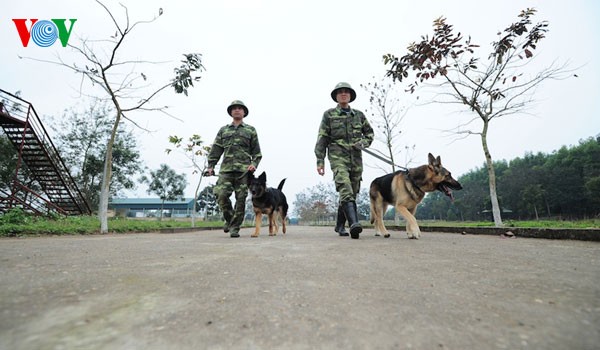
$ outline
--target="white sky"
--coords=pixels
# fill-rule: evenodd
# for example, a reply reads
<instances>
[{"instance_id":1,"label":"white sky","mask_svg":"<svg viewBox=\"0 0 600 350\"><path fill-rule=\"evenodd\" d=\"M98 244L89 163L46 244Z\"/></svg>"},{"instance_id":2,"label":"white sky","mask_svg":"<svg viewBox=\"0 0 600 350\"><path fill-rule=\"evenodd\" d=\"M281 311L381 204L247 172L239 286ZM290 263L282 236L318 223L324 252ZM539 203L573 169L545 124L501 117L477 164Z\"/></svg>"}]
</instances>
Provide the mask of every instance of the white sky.
<instances>
[{"instance_id":1,"label":"white sky","mask_svg":"<svg viewBox=\"0 0 600 350\"><path fill-rule=\"evenodd\" d=\"M157 105L168 105L179 121L158 113L130 115L154 133L138 132L143 160L151 170L165 162L189 178L185 196L192 197L197 179L183 156L165 155L169 135L189 136L198 133L211 144L218 129L230 121L225 109L233 99L242 99L251 112L246 121L257 128L263 155L258 171L267 171L270 186L276 186L280 179L287 178L284 190L291 205L297 193L320 182L331 182L331 173L328 167L325 177L318 176L313 152L318 126L324 110L335 105L329 95L336 82L346 81L352 84L359 96L351 107L365 111L369 107L367 95L359 86L385 74L382 54L404 55L408 44L432 33L432 21L441 16L480 46L479 57L486 58L497 33L516 21L520 10L531 6L539 10L533 21L548 20L550 31L535 52L540 70L556 60L560 63L568 61L579 77L563 81L546 81L537 92L538 102L528 115L516 115L493 122L487 139L494 160L522 157L525 152L551 152L565 145L575 145L580 140L600 133L600 9L597 0L551 1L504 1L430 0L425 7L413 1L354 0L340 1L225 0L215 1L187 1L123 0L133 21L151 19L162 6L164 13L155 23L139 26L125 46L124 59L169 62L140 68L157 86L167 81L183 53L202 52L206 73L187 98L168 91L156 100ZM39 48L32 42L24 49L11 18L78 18L69 44L78 44L79 38L100 39L114 34L115 30L105 11L93 1L71 0L56 2L32 0L4 3L0 18L0 88L12 92L21 90L23 98L31 102L41 116L60 116L63 110L85 101L79 94L80 79L65 68L17 58L18 55L53 60L58 54L69 63L75 56L58 43L48 48ZM476 136L453 142L440 131L458 125L457 114L440 107L412 107L403 123L401 144L416 145L413 167L426 162L428 152L441 156L444 164L456 177L484 164L480 138ZM372 179L383 174L380 161L364 154L366 166L362 187L367 187ZM105 1L115 15L122 18L122 11L117 1ZM140 186L131 196L146 197L145 186ZM84 84L84 93L94 92L88 84ZM211 177L203 186L217 180Z\"/></svg>"}]
</instances>

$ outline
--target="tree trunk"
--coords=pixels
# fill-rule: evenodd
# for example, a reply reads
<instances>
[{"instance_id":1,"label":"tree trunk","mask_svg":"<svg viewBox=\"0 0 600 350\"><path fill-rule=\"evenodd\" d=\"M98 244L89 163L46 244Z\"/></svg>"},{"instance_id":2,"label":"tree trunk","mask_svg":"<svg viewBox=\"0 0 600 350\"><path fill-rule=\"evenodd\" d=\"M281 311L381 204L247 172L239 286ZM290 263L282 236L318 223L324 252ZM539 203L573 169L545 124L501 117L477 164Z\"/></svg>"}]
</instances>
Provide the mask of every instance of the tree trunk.
<instances>
[{"instance_id":1,"label":"tree trunk","mask_svg":"<svg viewBox=\"0 0 600 350\"><path fill-rule=\"evenodd\" d=\"M100 194L98 215L100 222L100 233L104 234L108 233L108 204L110 192L109 191L112 173L112 151L120 119L121 111L117 104L117 116L112 130L111 135L106 151L103 176Z\"/></svg>"},{"instance_id":2,"label":"tree trunk","mask_svg":"<svg viewBox=\"0 0 600 350\"><path fill-rule=\"evenodd\" d=\"M492 210L494 222L496 227L501 227L503 226L500 207L498 201L496 190L496 183L495 172L491 155L490 154L487 143L487 139L488 121L484 120L484 126L483 131L481 135L482 144L485 156L487 169L488 170L489 184L490 197L492 206Z\"/></svg>"},{"instance_id":3,"label":"tree trunk","mask_svg":"<svg viewBox=\"0 0 600 350\"><path fill-rule=\"evenodd\" d=\"M194 196L194 201L192 209L191 218L191 227L194 228L195 228L196 209L196 201L197 195L197 191L196 189Z\"/></svg>"},{"instance_id":4,"label":"tree trunk","mask_svg":"<svg viewBox=\"0 0 600 350\"><path fill-rule=\"evenodd\" d=\"M191 226L192 228L196 227L195 224L196 213L197 203L198 194L201 183L203 176L201 172L200 177L200 179L195 190L194 197L193 207L192 211L191 220Z\"/></svg>"},{"instance_id":5,"label":"tree trunk","mask_svg":"<svg viewBox=\"0 0 600 350\"><path fill-rule=\"evenodd\" d=\"M391 162L392 172L393 174L395 171L395 164L393 150L393 146L390 139L388 137L387 145L389 156Z\"/></svg>"}]
</instances>

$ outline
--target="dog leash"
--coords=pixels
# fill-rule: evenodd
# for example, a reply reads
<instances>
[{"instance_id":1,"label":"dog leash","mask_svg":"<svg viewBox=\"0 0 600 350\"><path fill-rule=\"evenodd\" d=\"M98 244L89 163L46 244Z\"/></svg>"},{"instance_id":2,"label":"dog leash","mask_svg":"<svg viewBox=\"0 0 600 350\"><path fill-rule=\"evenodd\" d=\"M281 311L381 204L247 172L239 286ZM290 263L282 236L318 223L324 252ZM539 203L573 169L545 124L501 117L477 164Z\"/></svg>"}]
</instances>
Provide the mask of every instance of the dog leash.
<instances>
[{"instance_id":1,"label":"dog leash","mask_svg":"<svg viewBox=\"0 0 600 350\"><path fill-rule=\"evenodd\" d=\"M394 163L390 160L366 148L359 144L355 144L354 147L382 161L399 169L404 171L408 171L408 168L401 166L398 165Z\"/></svg>"},{"instance_id":2,"label":"dog leash","mask_svg":"<svg viewBox=\"0 0 600 350\"><path fill-rule=\"evenodd\" d=\"M408 168L400 166L396 164L395 164L388 159L369 150L357 144L356 147L369 154L381 160L390 165L392 165L398 168L404 172L405 172L405 176L410 182L413 187L417 189L424 194L425 192L421 189L419 185L418 186L412 177L411 177L409 171L408 173ZM409 193L412 198L415 199L411 192Z\"/></svg>"},{"instance_id":3,"label":"dog leash","mask_svg":"<svg viewBox=\"0 0 600 350\"><path fill-rule=\"evenodd\" d=\"M214 170L211 175L210 173L209 175L208 171L206 171L202 173L203 178L204 177L208 177L213 176L218 177L218 175ZM249 173L253 173L254 172L247 171L243 173L241 173L243 174L236 179L241 179L248 175Z\"/></svg>"}]
</instances>

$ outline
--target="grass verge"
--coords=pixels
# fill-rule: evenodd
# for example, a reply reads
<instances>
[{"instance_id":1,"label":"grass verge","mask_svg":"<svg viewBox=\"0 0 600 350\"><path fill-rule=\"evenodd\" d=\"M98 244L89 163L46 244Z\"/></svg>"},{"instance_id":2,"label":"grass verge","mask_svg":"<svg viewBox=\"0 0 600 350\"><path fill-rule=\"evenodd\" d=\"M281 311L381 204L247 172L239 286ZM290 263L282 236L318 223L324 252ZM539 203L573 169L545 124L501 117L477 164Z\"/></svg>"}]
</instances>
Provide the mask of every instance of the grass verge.
<instances>
[{"instance_id":1,"label":"grass verge","mask_svg":"<svg viewBox=\"0 0 600 350\"><path fill-rule=\"evenodd\" d=\"M0 217L0 236L4 236L45 235L99 234L100 230L100 222L98 218L94 216L86 216L52 217L53 218L31 216L19 210L13 210ZM183 220L162 219L146 220L119 218L111 218L108 223L109 233L146 232L154 232L169 228L187 228L191 227L191 219ZM195 227L222 227L222 222L207 222L196 220Z\"/></svg>"}]
</instances>

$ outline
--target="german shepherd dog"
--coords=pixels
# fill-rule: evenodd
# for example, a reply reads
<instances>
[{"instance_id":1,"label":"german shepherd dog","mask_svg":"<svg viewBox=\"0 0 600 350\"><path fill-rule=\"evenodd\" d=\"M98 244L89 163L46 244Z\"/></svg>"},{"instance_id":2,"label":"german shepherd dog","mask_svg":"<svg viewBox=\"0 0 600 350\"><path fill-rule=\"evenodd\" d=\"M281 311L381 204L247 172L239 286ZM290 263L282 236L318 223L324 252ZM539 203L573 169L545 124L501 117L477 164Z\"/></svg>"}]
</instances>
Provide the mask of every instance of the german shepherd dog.
<instances>
[{"instance_id":1,"label":"german shepherd dog","mask_svg":"<svg viewBox=\"0 0 600 350\"><path fill-rule=\"evenodd\" d=\"M453 200L452 190L461 190L463 186L452 177L450 172L442 166L440 156L436 158L429 152L428 157L429 163L415 168L411 168L406 171L399 171L376 178L370 185L370 192L371 224L375 223L376 236L383 234L387 239L390 235L384 226L383 217L389 204L394 205L397 212L401 214L407 222L406 227L408 238L415 239L420 238L420 229L414 216L417 207L424 197L426 192L440 191Z\"/></svg>"},{"instance_id":2,"label":"german shepherd dog","mask_svg":"<svg viewBox=\"0 0 600 350\"><path fill-rule=\"evenodd\" d=\"M267 214L269 225L269 236L275 236L279 229L277 222L277 215L281 218L283 235L286 233L286 222L288 207L287 201L282 189L286 179L281 180L277 188L271 188L266 186L266 173L264 171L257 179L253 174L249 174L248 179L249 190L252 196L253 209L255 213L255 232L250 236L255 237L259 236L262 219L262 214Z\"/></svg>"}]
</instances>

